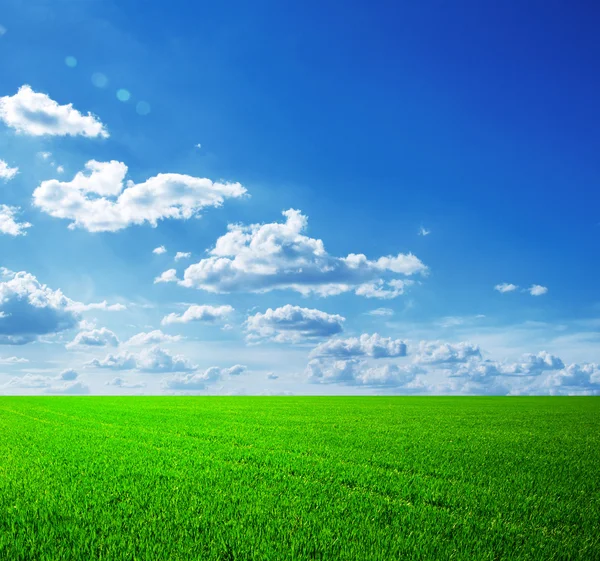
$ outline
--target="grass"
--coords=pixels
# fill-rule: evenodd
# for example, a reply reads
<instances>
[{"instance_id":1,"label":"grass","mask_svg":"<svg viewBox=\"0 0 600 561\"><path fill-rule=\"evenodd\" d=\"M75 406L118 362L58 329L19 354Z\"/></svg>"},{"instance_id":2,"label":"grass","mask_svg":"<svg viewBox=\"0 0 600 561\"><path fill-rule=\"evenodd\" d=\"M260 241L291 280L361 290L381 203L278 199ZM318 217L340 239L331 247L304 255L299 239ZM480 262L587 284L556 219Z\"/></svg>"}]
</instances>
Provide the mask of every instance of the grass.
<instances>
[{"instance_id":1,"label":"grass","mask_svg":"<svg viewBox=\"0 0 600 561\"><path fill-rule=\"evenodd\" d=\"M266 560L413 560L541 560L600 559L600 398L390 398L100 397L0 397L0 560Z\"/></svg>"}]
</instances>

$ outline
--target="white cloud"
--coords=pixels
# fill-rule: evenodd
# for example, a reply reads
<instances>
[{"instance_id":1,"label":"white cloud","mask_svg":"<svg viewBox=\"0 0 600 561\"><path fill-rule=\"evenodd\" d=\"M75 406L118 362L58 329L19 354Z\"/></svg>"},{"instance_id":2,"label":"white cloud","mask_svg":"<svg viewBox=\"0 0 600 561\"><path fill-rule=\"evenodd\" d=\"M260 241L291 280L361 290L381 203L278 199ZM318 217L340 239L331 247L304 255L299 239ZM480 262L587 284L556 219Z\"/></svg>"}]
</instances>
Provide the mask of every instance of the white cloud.
<instances>
[{"instance_id":1,"label":"white cloud","mask_svg":"<svg viewBox=\"0 0 600 561\"><path fill-rule=\"evenodd\" d=\"M133 353L126 352L115 354L116 355L110 354L101 360L95 359L86 363L86 366L90 366L98 368L117 370L133 370L137 368L137 362L136 357Z\"/></svg>"},{"instance_id":2,"label":"white cloud","mask_svg":"<svg viewBox=\"0 0 600 561\"><path fill-rule=\"evenodd\" d=\"M32 374L27 374L20 377L13 377L4 386L4 388L43 389L44 393L55 394L86 394L91 392L89 386L77 380L78 376L77 372L71 369L62 371L58 376L44 376Z\"/></svg>"},{"instance_id":3,"label":"white cloud","mask_svg":"<svg viewBox=\"0 0 600 561\"><path fill-rule=\"evenodd\" d=\"M64 166L60 165L56 168L57 173L64 173Z\"/></svg>"},{"instance_id":4,"label":"white cloud","mask_svg":"<svg viewBox=\"0 0 600 561\"><path fill-rule=\"evenodd\" d=\"M442 318L434 323L434 325L444 328L451 328L460 326L471 325L476 322L476 320L484 319L486 316L482 314L478 314L473 316L447 316Z\"/></svg>"},{"instance_id":5,"label":"white cloud","mask_svg":"<svg viewBox=\"0 0 600 561\"><path fill-rule=\"evenodd\" d=\"M66 344L66 349L77 349L81 347L96 346L94 347L114 346L118 346L119 340L113 331L111 331L104 327L80 332L75 336L74 340Z\"/></svg>"},{"instance_id":6,"label":"white cloud","mask_svg":"<svg viewBox=\"0 0 600 561\"><path fill-rule=\"evenodd\" d=\"M181 340L181 336L174 336L168 335L159 330L154 330L152 331L139 333L131 337L125 344L131 346L144 346L165 343L177 342L177 341Z\"/></svg>"},{"instance_id":7,"label":"white cloud","mask_svg":"<svg viewBox=\"0 0 600 561\"><path fill-rule=\"evenodd\" d=\"M560 358L545 351L542 351L536 354L530 354L530 353L523 355L522 359L516 368L516 373L524 373L530 375L538 375L545 371L559 370L564 368L564 364Z\"/></svg>"},{"instance_id":8,"label":"white cloud","mask_svg":"<svg viewBox=\"0 0 600 561\"><path fill-rule=\"evenodd\" d=\"M280 377L272 372L267 375L267 379L272 380L276 380Z\"/></svg>"},{"instance_id":9,"label":"white cloud","mask_svg":"<svg viewBox=\"0 0 600 561\"><path fill-rule=\"evenodd\" d=\"M183 391L187 390L192 391L204 390L208 384L218 381L225 376L236 376L246 371L247 367L243 365L237 365L227 368L211 367L201 373L196 373L184 375L176 375L162 380L162 387L168 390Z\"/></svg>"},{"instance_id":10,"label":"white cloud","mask_svg":"<svg viewBox=\"0 0 600 561\"><path fill-rule=\"evenodd\" d=\"M394 315L394 311L392 309L388 308L378 308L367 312L367 315L376 316L386 317L390 317Z\"/></svg>"},{"instance_id":11,"label":"white cloud","mask_svg":"<svg viewBox=\"0 0 600 561\"><path fill-rule=\"evenodd\" d=\"M95 359L87 363L88 366L116 370L137 370L150 373L183 372L189 372L197 370L197 367L193 365L184 357L180 355L173 355L157 346L153 346L138 353L123 352L116 355L109 354L102 360Z\"/></svg>"},{"instance_id":12,"label":"white cloud","mask_svg":"<svg viewBox=\"0 0 600 561\"><path fill-rule=\"evenodd\" d=\"M40 336L59 332L77 326L79 318L77 314L69 307L74 303L59 290L53 290L37 281L35 276L25 272L16 273L3 269L1 275L9 280L0 283L0 344L24 344L34 341Z\"/></svg>"},{"instance_id":13,"label":"white cloud","mask_svg":"<svg viewBox=\"0 0 600 561\"><path fill-rule=\"evenodd\" d=\"M31 227L31 224L27 222L17 222L15 218L20 209L17 207L13 207L2 204L0 204L0 233L13 236L26 235L26 229Z\"/></svg>"},{"instance_id":14,"label":"white cloud","mask_svg":"<svg viewBox=\"0 0 600 561\"><path fill-rule=\"evenodd\" d=\"M502 293L505 293L514 291L519 287L516 285L507 283L503 283L495 286L494 289Z\"/></svg>"},{"instance_id":15,"label":"white cloud","mask_svg":"<svg viewBox=\"0 0 600 561\"><path fill-rule=\"evenodd\" d=\"M128 382L121 377L117 377L105 383L105 385L118 387L123 388L132 389L137 388L141 388L145 387L145 383L140 383Z\"/></svg>"},{"instance_id":16,"label":"white cloud","mask_svg":"<svg viewBox=\"0 0 600 561\"><path fill-rule=\"evenodd\" d=\"M309 381L315 383L341 383L349 385L376 386L404 386L414 380L418 374L425 372L422 368L411 364L403 366L388 363L381 366L369 367L366 361L353 359L328 361L320 359L312 359L307 366L306 373Z\"/></svg>"},{"instance_id":17,"label":"white cloud","mask_svg":"<svg viewBox=\"0 0 600 561\"><path fill-rule=\"evenodd\" d=\"M12 179L17 175L18 171L18 167L10 168L6 162L0 159L0 179L3 179L4 181L8 181Z\"/></svg>"},{"instance_id":18,"label":"white cloud","mask_svg":"<svg viewBox=\"0 0 600 561\"><path fill-rule=\"evenodd\" d=\"M237 364L233 366L228 368L221 369L221 371L222 375L237 376L238 376L246 372L247 369L248 368L244 365Z\"/></svg>"},{"instance_id":19,"label":"white cloud","mask_svg":"<svg viewBox=\"0 0 600 561\"><path fill-rule=\"evenodd\" d=\"M395 298L405 293L405 288L414 284L414 281L406 280L393 279L386 283L381 279L371 283L366 283L361 285L355 290L355 294L369 298L390 299ZM388 288L384 288L387 284Z\"/></svg>"},{"instance_id":20,"label":"white cloud","mask_svg":"<svg viewBox=\"0 0 600 561\"><path fill-rule=\"evenodd\" d=\"M427 228L421 227L420 228L418 234L418 235L422 236L426 236L430 234L431 232L432 231L425 229Z\"/></svg>"},{"instance_id":21,"label":"white cloud","mask_svg":"<svg viewBox=\"0 0 600 561\"><path fill-rule=\"evenodd\" d=\"M151 252L158 255L166 253L167 250L166 249L164 245L162 245L156 248Z\"/></svg>"},{"instance_id":22,"label":"white cloud","mask_svg":"<svg viewBox=\"0 0 600 561\"><path fill-rule=\"evenodd\" d=\"M166 271L165 271L159 276L154 279L154 284L165 282L175 282L179 279L177 279L177 274L176 269L170 269Z\"/></svg>"},{"instance_id":23,"label":"white cloud","mask_svg":"<svg viewBox=\"0 0 600 561\"><path fill-rule=\"evenodd\" d=\"M359 357L384 358L399 357L406 356L406 345L402 340L398 339L385 338L376 333L371 335L367 334L363 334L359 337L353 337L345 339L332 339L319 344L310 354L311 357L329 357L343 359Z\"/></svg>"},{"instance_id":24,"label":"white cloud","mask_svg":"<svg viewBox=\"0 0 600 561\"><path fill-rule=\"evenodd\" d=\"M53 386L46 389L44 393L53 394L61 394L72 395L89 394L91 390L89 386L85 383L78 381L67 383L60 386Z\"/></svg>"},{"instance_id":25,"label":"white cloud","mask_svg":"<svg viewBox=\"0 0 600 561\"><path fill-rule=\"evenodd\" d=\"M13 356L9 357L0 357L0 364L3 365L17 364L28 363L29 361L30 360L24 358Z\"/></svg>"},{"instance_id":26,"label":"white cloud","mask_svg":"<svg viewBox=\"0 0 600 561\"><path fill-rule=\"evenodd\" d=\"M72 181L63 182L56 179L44 181L33 192L33 204L53 217L70 220L69 229L82 228L92 232L114 232L132 225L148 223L155 227L161 219L187 219L198 216L201 210L207 207L220 207L226 198L242 197L247 191L240 183L214 183L209 179L173 173L159 174L138 185L129 180L125 189L124 182L128 169L125 164L117 161L103 162L92 160L85 163L86 172L78 172Z\"/></svg>"},{"instance_id":27,"label":"white cloud","mask_svg":"<svg viewBox=\"0 0 600 561\"><path fill-rule=\"evenodd\" d=\"M436 341L431 342L421 341L413 361L418 364L427 364L432 365L458 363L465 362L474 357L481 357L481 352L479 346L469 342L462 342L455 344Z\"/></svg>"},{"instance_id":28,"label":"white cloud","mask_svg":"<svg viewBox=\"0 0 600 561\"><path fill-rule=\"evenodd\" d=\"M328 314L316 309L311 309L288 305L275 309L270 308L264 313L257 313L247 318L245 325L250 340L261 339L267 339L277 342L298 342L303 340L330 336L342 332L345 318L339 315Z\"/></svg>"},{"instance_id":29,"label":"white cloud","mask_svg":"<svg viewBox=\"0 0 600 561\"><path fill-rule=\"evenodd\" d=\"M4 386L4 388L10 388L12 387L29 389L46 388L51 386L52 382L57 379L51 377L32 374L27 374L23 376L11 378Z\"/></svg>"},{"instance_id":30,"label":"white cloud","mask_svg":"<svg viewBox=\"0 0 600 561\"><path fill-rule=\"evenodd\" d=\"M177 252L174 259L177 261L181 259L186 259L190 257L191 256L191 252Z\"/></svg>"},{"instance_id":31,"label":"white cloud","mask_svg":"<svg viewBox=\"0 0 600 561\"><path fill-rule=\"evenodd\" d=\"M69 309L79 313L92 310L98 310L115 312L122 311L126 310L128 308L124 305L119 303L109 305L107 301L105 300L101 302L85 304L80 302L74 302L73 300L69 306Z\"/></svg>"},{"instance_id":32,"label":"white cloud","mask_svg":"<svg viewBox=\"0 0 600 561\"><path fill-rule=\"evenodd\" d=\"M72 104L60 105L46 94L34 92L29 85L23 85L15 95L0 97L0 120L19 133L35 136L52 135L65 135L107 138L109 135L104 125L91 113L84 115L73 108Z\"/></svg>"},{"instance_id":33,"label":"white cloud","mask_svg":"<svg viewBox=\"0 0 600 561\"><path fill-rule=\"evenodd\" d=\"M548 292L548 288L540 285L536 285L534 284L528 289L527 289L529 293L533 296L540 296L545 294Z\"/></svg>"},{"instance_id":34,"label":"white cloud","mask_svg":"<svg viewBox=\"0 0 600 561\"><path fill-rule=\"evenodd\" d=\"M321 240L308 237L301 233L307 228L307 217L297 210L291 209L283 212L285 223L254 224L249 226L235 224L229 225L227 233L219 238L209 257L187 268L179 284L215 293L242 292L266 292L279 289L291 289L306 295L313 294L328 296L350 291L369 297L391 298L402 294L407 282L394 279L387 281L388 289L382 276L426 273L427 267L413 254L400 254L372 260L361 254L350 254L345 257L335 257L328 254ZM163 274L157 281L176 281L175 270Z\"/></svg>"},{"instance_id":35,"label":"white cloud","mask_svg":"<svg viewBox=\"0 0 600 561\"><path fill-rule=\"evenodd\" d=\"M192 305L182 314L171 313L162 318L162 325L167 325L177 323L187 323L195 321L213 322L217 320L222 320L234 311L233 307L226 305L219 306L203 305Z\"/></svg>"},{"instance_id":36,"label":"white cloud","mask_svg":"<svg viewBox=\"0 0 600 561\"><path fill-rule=\"evenodd\" d=\"M61 380L66 381L70 381L74 380L78 378L78 373L73 369L65 369L59 374L58 378Z\"/></svg>"},{"instance_id":37,"label":"white cloud","mask_svg":"<svg viewBox=\"0 0 600 561\"><path fill-rule=\"evenodd\" d=\"M577 364L575 363L553 373L545 379L545 386L552 388L593 388L600 389L600 365L593 363L587 363Z\"/></svg>"}]
</instances>

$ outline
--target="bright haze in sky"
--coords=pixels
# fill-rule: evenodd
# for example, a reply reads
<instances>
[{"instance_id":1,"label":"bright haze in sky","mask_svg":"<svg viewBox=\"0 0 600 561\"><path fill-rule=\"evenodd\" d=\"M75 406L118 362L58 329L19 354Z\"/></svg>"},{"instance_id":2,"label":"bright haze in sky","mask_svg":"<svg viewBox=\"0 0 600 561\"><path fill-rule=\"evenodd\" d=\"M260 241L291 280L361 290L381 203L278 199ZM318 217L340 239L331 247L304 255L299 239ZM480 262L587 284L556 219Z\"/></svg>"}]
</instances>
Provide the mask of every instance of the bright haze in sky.
<instances>
[{"instance_id":1,"label":"bright haze in sky","mask_svg":"<svg viewBox=\"0 0 600 561\"><path fill-rule=\"evenodd\" d=\"M6 0L0 18L0 394L495 394L600 394L599 193L599 13L594 7L549 3L349 3L310 2L295 6L278 2L185 3L175 9L160 1L59 2Z\"/></svg>"}]
</instances>

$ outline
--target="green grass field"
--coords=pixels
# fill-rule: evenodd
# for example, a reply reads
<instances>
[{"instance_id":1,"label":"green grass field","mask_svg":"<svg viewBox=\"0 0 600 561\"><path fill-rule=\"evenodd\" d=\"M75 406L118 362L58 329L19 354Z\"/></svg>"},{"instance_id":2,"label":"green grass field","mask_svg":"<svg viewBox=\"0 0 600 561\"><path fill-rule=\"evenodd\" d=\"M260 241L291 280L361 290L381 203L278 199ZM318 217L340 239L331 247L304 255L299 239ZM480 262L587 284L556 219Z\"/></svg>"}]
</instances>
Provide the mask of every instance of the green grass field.
<instances>
[{"instance_id":1,"label":"green grass field","mask_svg":"<svg viewBox=\"0 0 600 561\"><path fill-rule=\"evenodd\" d=\"M0 398L0 559L56 561L66 559L220 560L355 559L373 560L600 559L600 398L416 398L138 397Z\"/></svg>"}]
</instances>

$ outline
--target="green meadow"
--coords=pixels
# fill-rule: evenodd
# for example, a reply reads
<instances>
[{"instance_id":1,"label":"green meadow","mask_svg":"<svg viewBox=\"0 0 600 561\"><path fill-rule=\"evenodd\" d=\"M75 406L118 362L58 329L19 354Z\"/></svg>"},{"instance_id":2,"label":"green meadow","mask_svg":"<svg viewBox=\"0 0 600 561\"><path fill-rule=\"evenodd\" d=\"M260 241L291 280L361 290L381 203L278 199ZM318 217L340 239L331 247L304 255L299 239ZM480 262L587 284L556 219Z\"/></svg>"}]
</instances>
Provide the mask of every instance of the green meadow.
<instances>
[{"instance_id":1,"label":"green meadow","mask_svg":"<svg viewBox=\"0 0 600 561\"><path fill-rule=\"evenodd\" d=\"M600 560L600 398L309 397L0 397L0 560L266 560L524 560Z\"/></svg>"}]
</instances>

